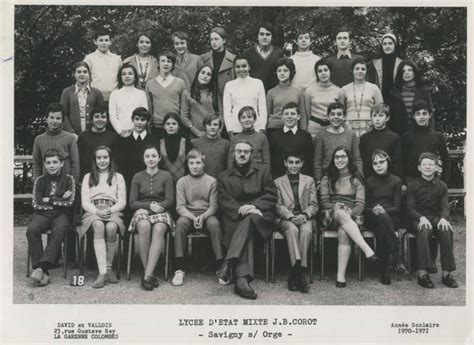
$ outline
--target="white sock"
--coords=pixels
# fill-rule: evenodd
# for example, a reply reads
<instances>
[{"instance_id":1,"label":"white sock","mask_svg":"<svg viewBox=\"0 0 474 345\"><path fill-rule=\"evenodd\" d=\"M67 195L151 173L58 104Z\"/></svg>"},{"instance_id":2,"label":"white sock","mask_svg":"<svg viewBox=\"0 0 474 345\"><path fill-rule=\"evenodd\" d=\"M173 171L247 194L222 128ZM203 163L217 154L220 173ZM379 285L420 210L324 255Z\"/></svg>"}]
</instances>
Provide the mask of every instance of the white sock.
<instances>
[{"instance_id":1,"label":"white sock","mask_svg":"<svg viewBox=\"0 0 474 345\"><path fill-rule=\"evenodd\" d=\"M99 274L106 274L107 270L106 269L106 249L105 240L103 239L94 239L94 250L96 255L97 265L98 263Z\"/></svg>"},{"instance_id":2,"label":"white sock","mask_svg":"<svg viewBox=\"0 0 474 345\"><path fill-rule=\"evenodd\" d=\"M110 270L112 267L113 262L115 255L117 251L118 245L118 241L116 240L114 241L106 241L106 266L107 270Z\"/></svg>"}]
</instances>

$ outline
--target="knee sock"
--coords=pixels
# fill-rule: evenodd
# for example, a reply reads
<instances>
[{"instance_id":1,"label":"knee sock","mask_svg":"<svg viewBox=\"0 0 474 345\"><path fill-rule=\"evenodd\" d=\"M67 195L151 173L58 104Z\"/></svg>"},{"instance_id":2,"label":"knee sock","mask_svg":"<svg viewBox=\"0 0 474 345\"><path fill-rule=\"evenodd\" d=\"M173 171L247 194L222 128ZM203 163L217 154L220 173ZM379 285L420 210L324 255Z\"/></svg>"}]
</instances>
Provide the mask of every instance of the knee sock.
<instances>
[{"instance_id":1,"label":"knee sock","mask_svg":"<svg viewBox=\"0 0 474 345\"><path fill-rule=\"evenodd\" d=\"M106 269L108 270L112 269L112 266L113 262L118 246L118 241L116 240L114 241L106 241Z\"/></svg>"},{"instance_id":2,"label":"knee sock","mask_svg":"<svg viewBox=\"0 0 474 345\"><path fill-rule=\"evenodd\" d=\"M106 274L107 271L106 266L106 249L105 240L103 239L94 239L94 249L96 256L97 263L99 271L99 274Z\"/></svg>"}]
</instances>

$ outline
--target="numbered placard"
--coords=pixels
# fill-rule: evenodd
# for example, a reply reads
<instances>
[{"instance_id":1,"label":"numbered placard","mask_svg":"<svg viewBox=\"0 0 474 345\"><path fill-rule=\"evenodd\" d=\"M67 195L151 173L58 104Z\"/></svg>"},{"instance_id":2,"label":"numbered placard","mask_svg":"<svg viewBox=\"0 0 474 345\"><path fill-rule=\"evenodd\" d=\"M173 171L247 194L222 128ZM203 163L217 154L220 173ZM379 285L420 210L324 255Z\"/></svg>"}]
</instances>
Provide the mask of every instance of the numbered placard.
<instances>
[{"instance_id":1,"label":"numbered placard","mask_svg":"<svg viewBox=\"0 0 474 345\"><path fill-rule=\"evenodd\" d=\"M84 275L72 275L70 278L70 285L73 286L84 286L85 282L85 278Z\"/></svg>"}]
</instances>

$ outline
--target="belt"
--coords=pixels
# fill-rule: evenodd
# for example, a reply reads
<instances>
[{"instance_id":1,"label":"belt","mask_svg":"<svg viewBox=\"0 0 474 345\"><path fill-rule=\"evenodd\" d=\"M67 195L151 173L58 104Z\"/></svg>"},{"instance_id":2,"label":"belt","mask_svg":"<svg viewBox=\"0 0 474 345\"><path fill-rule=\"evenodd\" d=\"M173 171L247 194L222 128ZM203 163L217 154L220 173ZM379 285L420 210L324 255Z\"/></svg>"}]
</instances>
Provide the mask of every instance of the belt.
<instances>
[{"instance_id":1,"label":"belt","mask_svg":"<svg viewBox=\"0 0 474 345\"><path fill-rule=\"evenodd\" d=\"M96 199L91 202L96 206L99 205L103 205L112 206L116 203L115 202L109 199Z\"/></svg>"}]
</instances>

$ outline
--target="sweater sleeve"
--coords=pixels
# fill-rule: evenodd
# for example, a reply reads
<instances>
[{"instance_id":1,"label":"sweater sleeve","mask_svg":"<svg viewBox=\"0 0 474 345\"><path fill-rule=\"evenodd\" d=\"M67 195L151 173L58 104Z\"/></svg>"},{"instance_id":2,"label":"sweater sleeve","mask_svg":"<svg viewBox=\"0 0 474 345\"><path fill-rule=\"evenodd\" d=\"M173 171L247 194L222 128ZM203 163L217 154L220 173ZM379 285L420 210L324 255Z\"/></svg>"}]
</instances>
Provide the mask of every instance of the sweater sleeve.
<instances>
[{"instance_id":1,"label":"sweater sleeve","mask_svg":"<svg viewBox=\"0 0 474 345\"><path fill-rule=\"evenodd\" d=\"M324 143L322 139L321 135L317 135L315 139L314 150L314 158L313 162L314 170L314 175L316 182L320 181L322 177L322 167L323 161Z\"/></svg>"},{"instance_id":2,"label":"sweater sleeve","mask_svg":"<svg viewBox=\"0 0 474 345\"><path fill-rule=\"evenodd\" d=\"M263 164L268 166L269 169L270 167L270 149L268 140L266 136L264 135L263 134L262 145L262 154Z\"/></svg>"},{"instance_id":3,"label":"sweater sleeve","mask_svg":"<svg viewBox=\"0 0 474 345\"><path fill-rule=\"evenodd\" d=\"M309 119L306 110L305 102L304 98L303 93L302 91L299 91L298 98L298 104L300 115L300 128L304 130L306 130L308 126L308 121Z\"/></svg>"},{"instance_id":4,"label":"sweater sleeve","mask_svg":"<svg viewBox=\"0 0 474 345\"><path fill-rule=\"evenodd\" d=\"M174 191L173 181L171 176L168 172L164 178L163 184L164 186L164 199L160 204L163 208L169 211L172 207L173 205L175 200Z\"/></svg>"},{"instance_id":5,"label":"sweater sleeve","mask_svg":"<svg viewBox=\"0 0 474 345\"><path fill-rule=\"evenodd\" d=\"M38 137L34 139L33 150L33 154L32 152L33 160L33 179L35 180L40 176L42 175L43 164L41 155L42 157L40 146L38 142Z\"/></svg>"},{"instance_id":6,"label":"sweater sleeve","mask_svg":"<svg viewBox=\"0 0 474 345\"><path fill-rule=\"evenodd\" d=\"M355 205L352 211L354 216L358 216L361 215L364 210L365 206L365 187L362 182L358 179L356 178L352 178L354 179L355 197Z\"/></svg>"},{"instance_id":7,"label":"sweater sleeve","mask_svg":"<svg viewBox=\"0 0 474 345\"><path fill-rule=\"evenodd\" d=\"M191 115L191 100L188 91L185 91L186 95L182 101L181 106L181 122L183 123L184 127L188 128L192 126Z\"/></svg>"},{"instance_id":8,"label":"sweater sleeve","mask_svg":"<svg viewBox=\"0 0 474 345\"><path fill-rule=\"evenodd\" d=\"M70 150L71 168L71 174L75 180L75 181L79 181L80 169L79 171L80 166L79 159L79 154L76 140L73 138L71 138L69 150Z\"/></svg>"},{"instance_id":9,"label":"sweater sleeve","mask_svg":"<svg viewBox=\"0 0 474 345\"><path fill-rule=\"evenodd\" d=\"M202 215L203 219L205 220L211 216L215 215L216 214L218 209L217 190L217 180L214 180L211 185L210 187L209 194L209 207Z\"/></svg>"},{"instance_id":10,"label":"sweater sleeve","mask_svg":"<svg viewBox=\"0 0 474 345\"><path fill-rule=\"evenodd\" d=\"M393 189L392 207L386 208L385 210L387 214L392 215L397 215L400 213L401 201L401 180L398 180Z\"/></svg>"},{"instance_id":11,"label":"sweater sleeve","mask_svg":"<svg viewBox=\"0 0 474 345\"><path fill-rule=\"evenodd\" d=\"M393 148L393 153L391 158L392 160L393 173L397 176L401 178L402 178L403 174L402 158L401 143L400 138L397 134L395 141L394 139Z\"/></svg>"},{"instance_id":12,"label":"sweater sleeve","mask_svg":"<svg viewBox=\"0 0 474 345\"><path fill-rule=\"evenodd\" d=\"M42 201L43 197L47 197L45 194L46 187L43 176L39 176L41 177L36 178L33 187L33 192L32 205L34 210L52 210L53 208L51 204L51 202L44 202Z\"/></svg>"},{"instance_id":13,"label":"sweater sleeve","mask_svg":"<svg viewBox=\"0 0 474 345\"><path fill-rule=\"evenodd\" d=\"M72 207L74 203L76 191L76 186L75 179L70 175L66 175L66 190L70 195L67 197L59 196L55 196L51 198L52 203L54 206L61 207Z\"/></svg>"},{"instance_id":14,"label":"sweater sleeve","mask_svg":"<svg viewBox=\"0 0 474 345\"><path fill-rule=\"evenodd\" d=\"M117 91L119 90L113 90L111 94L109 100L109 115L110 123L117 134L121 133L122 129L120 125L118 117L117 100Z\"/></svg>"},{"instance_id":15,"label":"sweater sleeve","mask_svg":"<svg viewBox=\"0 0 474 345\"><path fill-rule=\"evenodd\" d=\"M277 216L278 216L286 220L288 220L294 216L294 215L283 203L282 195L281 194L281 190L278 186L278 182L274 181L275 187L277 191L277 200L276 204L275 209Z\"/></svg>"},{"instance_id":16,"label":"sweater sleeve","mask_svg":"<svg viewBox=\"0 0 474 345\"><path fill-rule=\"evenodd\" d=\"M229 85L229 83L226 83L224 88L223 101L223 113L224 123L228 132L234 132L235 130L232 126L231 122L232 112L232 96L231 91Z\"/></svg>"},{"instance_id":17,"label":"sweater sleeve","mask_svg":"<svg viewBox=\"0 0 474 345\"><path fill-rule=\"evenodd\" d=\"M330 197L330 182L328 176L325 176L321 178L320 191L321 205L323 210L331 210L334 206L335 204L331 202Z\"/></svg>"},{"instance_id":18,"label":"sweater sleeve","mask_svg":"<svg viewBox=\"0 0 474 345\"><path fill-rule=\"evenodd\" d=\"M186 187L184 182L183 179L179 179L176 185L176 210L179 215L182 216L186 217L192 220L194 219L194 215L187 209L186 204L186 200L185 191Z\"/></svg>"},{"instance_id":19,"label":"sweater sleeve","mask_svg":"<svg viewBox=\"0 0 474 345\"><path fill-rule=\"evenodd\" d=\"M258 95L257 93L258 101L258 108L257 115L258 113L257 119L255 123L255 130L258 131L265 130L266 128L267 121L268 117L266 99L265 94L265 90L263 84L261 80L257 79L258 85Z\"/></svg>"},{"instance_id":20,"label":"sweater sleeve","mask_svg":"<svg viewBox=\"0 0 474 345\"><path fill-rule=\"evenodd\" d=\"M382 94L380 90L377 85L373 84L372 83L373 87L373 96L375 104L382 104L384 102Z\"/></svg>"},{"instance_id":21,"label":"sweater sleeve","mask_svg":"<svg viewBox=\"0 0 474 345\"><path fill-rule=\"evenodd\" d=\"M273 89L271 90L269 90L266 97L267 113L269 119L273 114Z\"/></svg>"},{"instance_id":22,"label":"sweater sleeve","mask_svg":"<svg viewBox=\"0 0 474 345\"><path fill-rule=\"evenodd\" d=\"M84 177L82 182L81 189L81 202L83 210L87 212L92 214L96 214L97 210L96 206L91 202L90 193L90 187L89 185L90 173L87 173Z\"/></svg>"},{"instance_id":23,"label":"sweater sleeve","mask_svg":"<svg viewBox=\"0 0 474 345\"><path fill-rule=\"evenodd\" d=\"M74 132L70 120L69 107L70 109L69 98L67 92L67 88L63 90L61 97L60 102L63 112L64 119L63 124L63 129L68 132Z\"/></svg>"},{"instance_id":24,"label":"sweater sleeve","mask_svg":"<svg viewBox=\"0 0 474 345\"><path fill-rule=\"evenodd\" d=\"M110 208L111 212L122 211L126 206L126 188L125 181L123 175L119 173L115 173L115 175L117 186L117 201L115 205L114 205Z\"/></svg>"},{"instance_id":25,"label":"sweater sleeve","mask_svg":"<svg viewBox=\"0 0 474 345\"><path fill-rule=\"evenodd\" d=\"M306 114L307 114L307 125L311 116L311 98L310 87L308 87L303 94L304 105Z\"/></svg>"}]
</instances>

